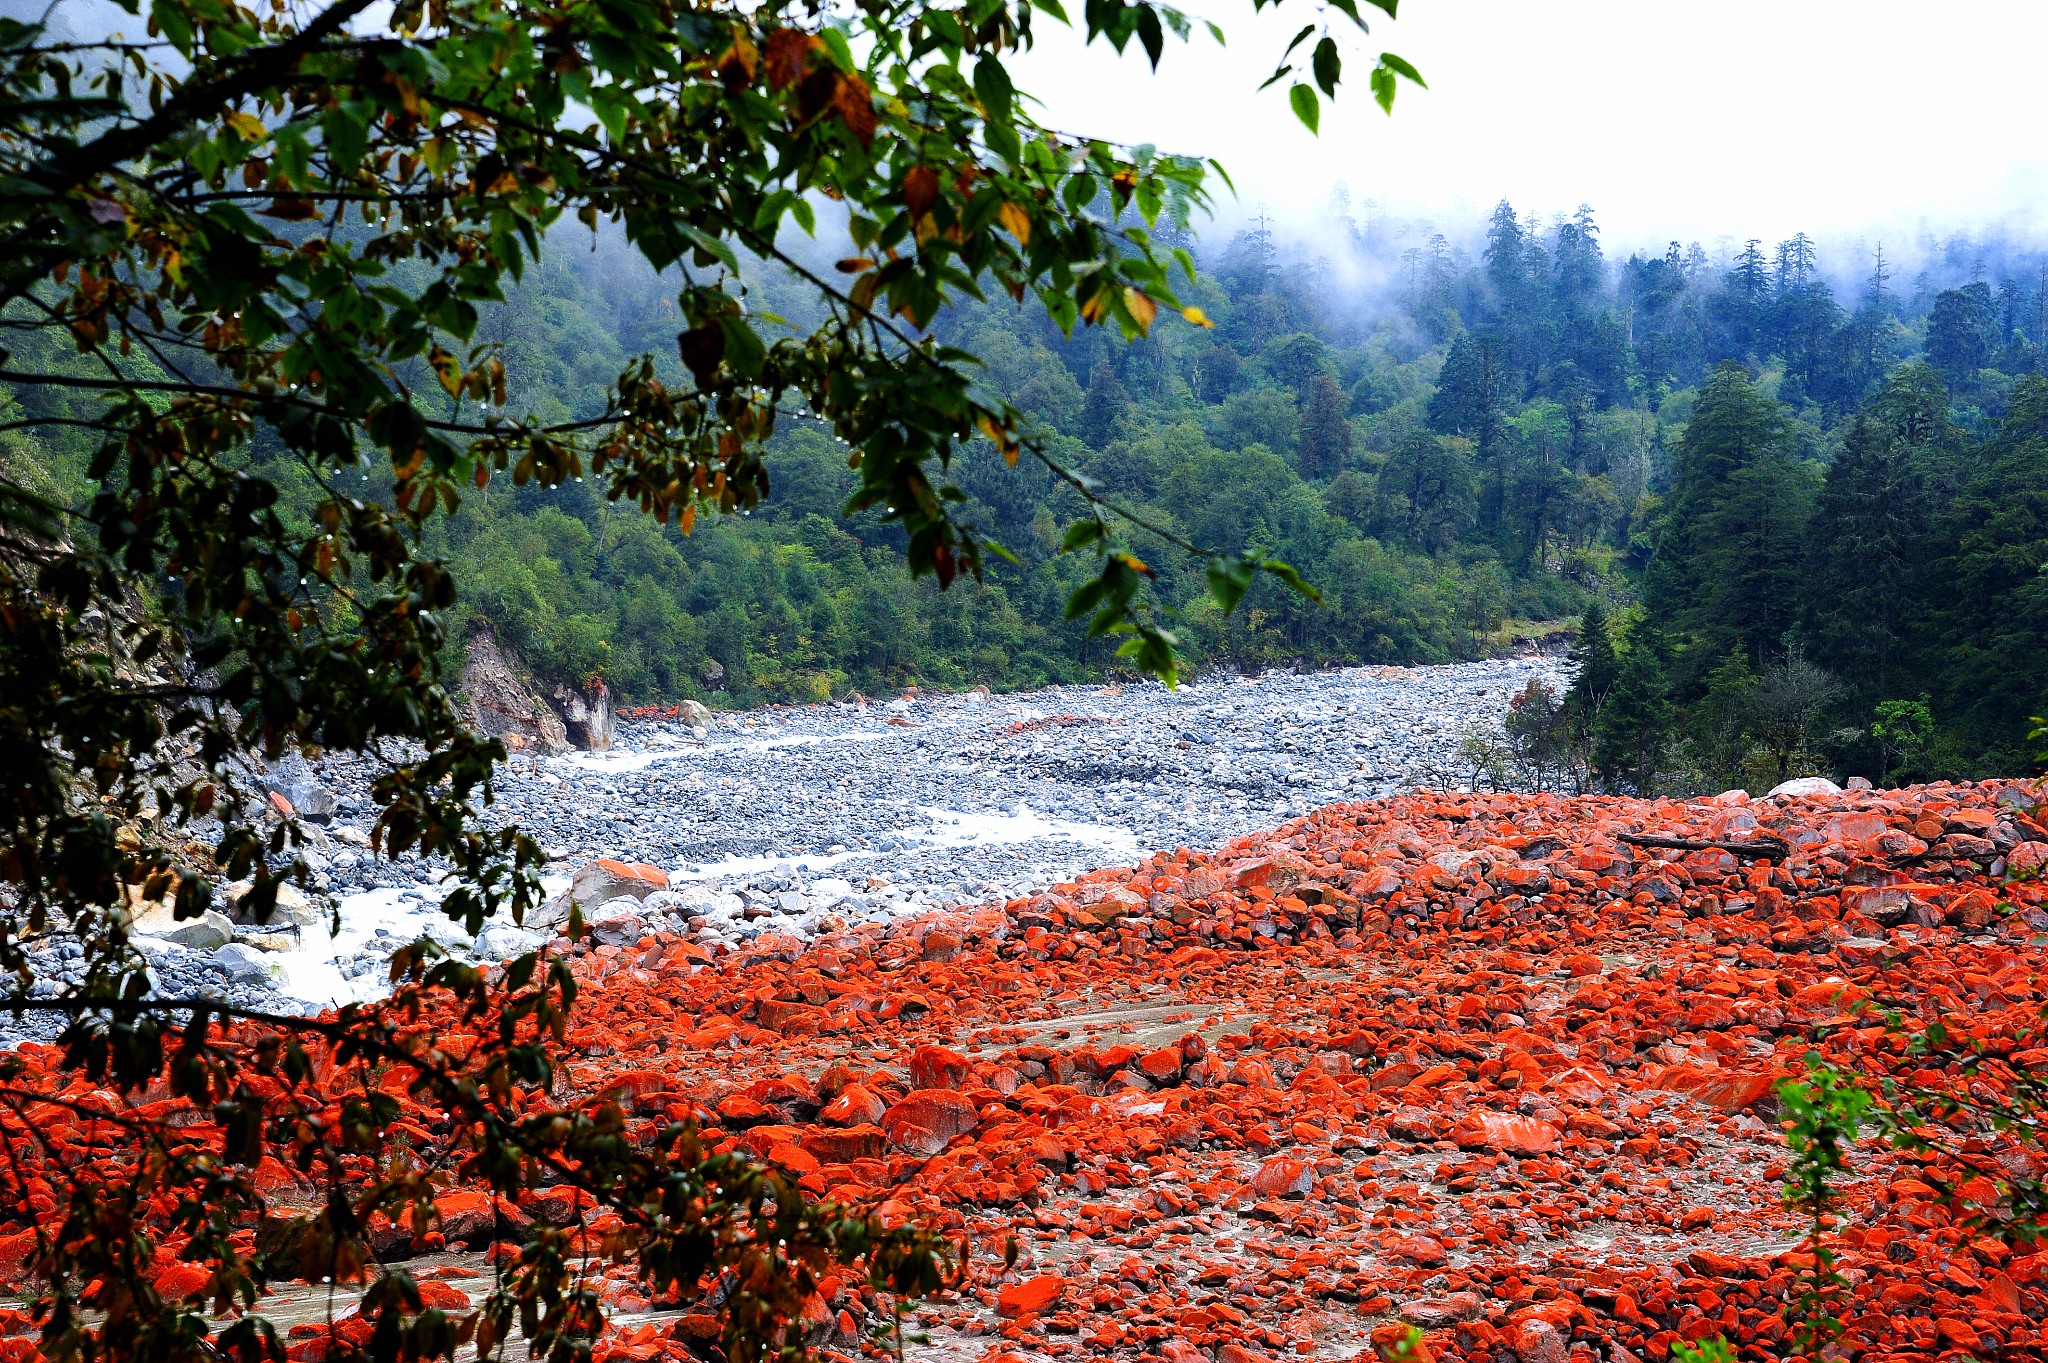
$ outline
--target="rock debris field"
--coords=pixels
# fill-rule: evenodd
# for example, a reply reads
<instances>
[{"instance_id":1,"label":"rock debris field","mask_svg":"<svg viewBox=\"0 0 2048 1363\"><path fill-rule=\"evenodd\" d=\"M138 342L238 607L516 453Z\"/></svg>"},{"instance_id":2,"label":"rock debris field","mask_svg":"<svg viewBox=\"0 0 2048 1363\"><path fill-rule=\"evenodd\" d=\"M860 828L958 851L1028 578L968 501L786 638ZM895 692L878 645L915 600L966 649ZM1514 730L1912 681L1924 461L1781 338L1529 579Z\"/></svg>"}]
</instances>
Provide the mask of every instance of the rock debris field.
<instances>
[{"instance_id":1,"label":"rock debris field","mask_svg":"<svg viewBox=\"0 0 2048 1363\"><path fill-rule=\"evenodd\" d=\"M1799 1291L1801 1221L1779 1201L1787 1159L1777 1087L1816 1051L1867 1075L1945 1084L1859 1004L1872 1001L1950 1023L2012 1059L1974 1082L1977 1098L1997 1098L2038 1067L2048 844L2037 785L1991 784L1686 801L1426 793L1335 803L1203 851L1178 848L988 904L793 931L670 930L658 908L609 942L560 943L582 987L556 1100L617 1104L636 1134L687 1118L714 1144L783 1166L810 1191L949 1230L971 1248L966 1281L920 1307L921 1357L979 1362L1264 1363L1388 1354L1416 1327L1424 1356L1475 1363L1662 1363L1680 1341L1723 1335L1746 1361L1790 1353L1782 1310ZM2048 1267L2024 1237L2000 1230L2008 1179L2048 1168L2037 1136L1958 1121L1948 1155L1896 1153L1872 1137L1851 1146L1832 1240L1845 1281L1843 1358L2040 1358L2048 1348ZM0 1171L0 1277L21 1275L43 1180L64 1173L120 1177L119 1128L80 1116L115 1100L78 1078L44 1108L0 1116L17 1161ZM494 1233L577 1216L569 1189L536 1190L505 1209L452 1182L429 1229L380 1225L380 1250L433 1280L429 1304L467 1310ZM648 1301L626 1265L591 1269L618 1317L596 1360L702 1359L718 1326L706 1297ZM827 1278L804 1318L807 1341L833 1359L877 1354L885 1304L860 1284ZM326 1316L327 1289L284 1286L293 1358L315 1363L368 1325ZM448 1168L455 1124L429 1100L400 1095L414 1159ZM669 894L658 870L618 861L584 879L601 902ZM454 1055L488 1044L495 1023L445 1012L418 1022ZM255 1171L282 1204L313 1203L320 1190L271 1161ZM53 1052L28 1044L22 1084L58 1085ZM185 1141L221 1141L206 1111L168 1117ZM199 1271L166 1254L163 1282L181 1289ZM615 1220L599 1208L578 1233L596 1247ZM1644 838L1734 844L1737 850L1659 848Z\"/></svg>"},{"instance_id":2,"label":"rock debris field","mask_svg":"<svg viewBox=\"0 0 2048 1363\"><path fill-rule=\"evenodd\" d=\"M677 893L633 906L631 920L604 930L607 937L652 927L729 945L766 931L801 935L1024 894L1086 871L1181 847L1203 849L1334 801L1454 780L1459 739L1473 725L1497 731L1509 697L1532 677L1559 680L1555 662L1527 659L1427 668L1369 668L1197 679L1170 693L1156 685L1058 688L1014 695L943 695L718 714L694 727L680 720L627 720L613 751L516 758L502 769L489 819L517 821L545 846L558 890L577 868L599 857L658 868ZM274 773L273 786L310 816L318 896L281 923L179 929L144 941L163 992L302 1011L377 996L391 949L426 932L459 953L500 960L542 939L500 924L475 943L440 914L438 871L414 857L387 863L367 851L369 765L343 759ZM331 937L324 923L328 901L340 905L343 932ZM68 966L53 958L47 990Z\"/></svg>"}]
</instances>

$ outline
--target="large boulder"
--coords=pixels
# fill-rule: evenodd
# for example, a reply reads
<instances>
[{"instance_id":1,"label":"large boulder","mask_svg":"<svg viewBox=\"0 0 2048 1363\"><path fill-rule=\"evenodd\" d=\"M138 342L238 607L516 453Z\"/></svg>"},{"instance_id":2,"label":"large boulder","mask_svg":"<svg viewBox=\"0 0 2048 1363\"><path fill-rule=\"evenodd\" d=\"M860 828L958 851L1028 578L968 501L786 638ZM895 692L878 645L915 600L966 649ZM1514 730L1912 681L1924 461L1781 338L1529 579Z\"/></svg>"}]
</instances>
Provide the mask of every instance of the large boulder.
<instances>
[{"instance_id":1,"label":"large boulder","mask_svg":"<svg viewBox=\"0 0 2048 1363\"><path fill-rule=\"evenodd\" d=\"M475 938L474 953L480 958L491 960L508 960L539 948L546 940L541 934L509 923L494 923L486 926Z\"/></svg>"},{"instance_id":2,"label":"large boulder","mask_svg":"<svg viewBox=\"0 0 2048 1363\"><path fill-rule=\"evenodd\" d=\"M228 885L222 894L228 916L234 924L262 926L280 932L291 932L316 940L326 940L331 926L331 910L308 897L291 884L278 885L275 904L267 915L259 913L250 898L253 882L245 880Z\"/></svg>"},{"instance_id":3,"label":"large boulder","mask_svg":"<svg viewBox=\"0 0 2048 1363\"><path fill-rule=\"evenodd\" d=\"M659 867L645 863L632 863L599 858L579 868L572 879L569 897L587 913L608 901L622 897L645 900L650 894L668 890L668 874Z\"/></svg>"},{"instance_id":4,"label":"large boulder","mask_svg":"<svg viewBox=\"0 0 2048 1363\"><path fill-rule=\"evenodd\" d=\"M600 906L588 915L590 937L596 944L625 947L636 942L646 933L647 925L641 910L641 901L629 896L622 896Z\"/></svg>"},{"instance_id":5,"label":"large boulder","mask_svg":"<svg viewBox=\"0 0 2048 1363\"><path fill-rule=\"evenodd\" d=\"M588 751L605 751L612 746L615 729L615 718L608 690L602 680L595 680L587 692L558 682L548 691L548 700L563 726L568 741L576 747Z\"/></svg>"},{"instance_id":6,"label":"large boulder","mask_svg":"<svg viewBox=\"0 0 2048 1363\"><path fill-rule=\"evenodd\" d=\"M1804 777L1786 781L1772 788L1767 794L1772 797L1787 797L1830 796L1841 795L1842 789L1825 777Z\"/></svg>"},{"instance_id":7,"label":"large boulder","mask_svg":"<svg viewBox=\"0 0 2048 1363\"><path fill-rule=\"evenodd\" d=\"M570 748L566 727L551 705L539 696L525 667L501 648L492 630L481 628L470 637L460 679L462 701L468 721L481 732L500 739L510 751L562 752Z\"/></svg>"},{"instance_id":8,"label":"large boulder","mask_svg":"<svg viewBox=\"0 0 2048 1363\"><path fill-rule=\"evenodd\" d=\"M332 789L322 782L305 760L296 753L290 753L266 772L263 784L267 793L283 798L290 806L293 814L307 821L325 824L338 810L338 798Z\"/></svg>"},{"instance_id":9,"label":"large boulder","mask_svg":"<svg viewBox=\"0 0 2048 1363\"><path fill-rule=\"evenodd\" d=\"M131 934L148 936L174 945L197 950L212 951L234 941L234 925L226 916L215 910L208 910L198 918L158 923L147 923L139 918L130 928Z\"/></svg>"},{"instance_id":10,"label":"large boulder","mask_svg":"<svg viewBox=\"0 0 2048 1363\"><path fill-rule=\"evenodd\" d=\"M231 942L217 949L211 958L214 964L232 983L247 985L273 985L277 979L273 962L261 950L240 942Z\"/></svg>"}]
</instances>

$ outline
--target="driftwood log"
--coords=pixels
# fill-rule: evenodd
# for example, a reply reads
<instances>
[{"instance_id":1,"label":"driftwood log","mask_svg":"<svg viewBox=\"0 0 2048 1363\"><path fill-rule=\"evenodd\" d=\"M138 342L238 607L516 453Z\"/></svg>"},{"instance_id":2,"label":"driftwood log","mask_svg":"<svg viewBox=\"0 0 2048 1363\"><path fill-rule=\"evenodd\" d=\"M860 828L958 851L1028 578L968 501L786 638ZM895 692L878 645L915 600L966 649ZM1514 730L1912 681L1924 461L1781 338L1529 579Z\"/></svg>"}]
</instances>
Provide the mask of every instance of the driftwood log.
<instances>
[{"instance_id":1,"label":"driftwood log","mask_svg":"<svg viewBox=\"0 0 2048 1363\"><path fill-rule=\"evenodd\" d=\"M1620 842L1640 847L1694 852L1703 851L1725 852L1739 858L1779 861L1790 855L1790 845L1784 841L1767 835L1753 839L1720 841L1688 839L1624 832L1615 835Z\"/></svg>"}]
</instances>

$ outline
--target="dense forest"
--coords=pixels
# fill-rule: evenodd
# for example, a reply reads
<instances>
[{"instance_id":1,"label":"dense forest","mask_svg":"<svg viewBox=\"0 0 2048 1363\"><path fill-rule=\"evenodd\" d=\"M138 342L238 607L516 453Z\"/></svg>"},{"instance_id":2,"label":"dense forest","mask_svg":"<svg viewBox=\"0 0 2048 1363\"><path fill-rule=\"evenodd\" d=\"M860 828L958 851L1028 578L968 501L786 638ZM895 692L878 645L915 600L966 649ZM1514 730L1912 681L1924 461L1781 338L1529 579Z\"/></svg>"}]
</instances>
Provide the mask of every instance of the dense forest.
<instances>
[{"instance_id":1,"label":"dense forest","mask_svg":"<svg viewBox=\"0 0 2048 1363\"><path fill-rule=\"evenodd\" d=\"M1252 548L1294 564L1322 592L1319 604L1262 581L1227 619L1204 601L1198 568L1163 543L1138 543L1197 665L1437 662L1482 655L1582 620L1580 682L1568 696L1530 698L1510 736L1523 778L1645 790L1737 784L1827 769L1895 778L2023 766L2028 718L2048 706L2048 382L2039 377L2048 313L2048 253L1993 235L1913 242L1909 271L1877 249L1826 250L1805 236L1609 256L1590 208L1544 221L1502 204L1466 238L1338 196L1320 220L1283 229L1260 218L1220 243L1185 242L1204 267L1188 294L1213 324L1164 323L1138 345L1001 302L956 309L938 322L940 337L983 358L987 381L1039 423L1049 453L1149 523L1214 549ZM1080 503L1047 469L972 448L952 467L964 514L1015 556L946 593L908 577L892 526L839 513L852 484L843 446L795 417L773 437L771 499L756 512L680 534L604 502L593 485L479 491L439 535L465 589L454 628L485 619L544 676L604 680L623 702L811 700L907 685L1016 687L1102 675L1113 659L1061 610L1085 566L1061 554L1057 528ZM675 372L673 293L615 240L565 233L480 331L503 350L512 407L568 420L598 409L623 362L644 351ZM15 433L6 457L76 492L89 452ZM802 301L768 276L756 303L789 316Z\"/></svg>"}]
</instances>

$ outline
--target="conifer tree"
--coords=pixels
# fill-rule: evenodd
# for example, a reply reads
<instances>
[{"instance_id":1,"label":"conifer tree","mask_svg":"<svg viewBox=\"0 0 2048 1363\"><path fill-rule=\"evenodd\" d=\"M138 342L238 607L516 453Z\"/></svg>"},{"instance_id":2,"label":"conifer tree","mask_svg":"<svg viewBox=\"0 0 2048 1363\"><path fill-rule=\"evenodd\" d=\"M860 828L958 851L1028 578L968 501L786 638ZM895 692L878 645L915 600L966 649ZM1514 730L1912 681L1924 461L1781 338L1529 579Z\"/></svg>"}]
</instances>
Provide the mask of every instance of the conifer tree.
<instances>
[{"instance_id":1,"label":"conifer tree","mask_svg":"<svg viewBox=\"0 0 2048 1363\"><path fill-rule=\"evenodd\" d=\"M1796 543L1796 530L1762 504L1767 498L1796 492L1798 474L1785 460L1783 417L1779 404L1758 389L1743 367L1727 362L1716 369L1702 390L1680 446L1678 477L1644 582L1644 612L1702 661L1681 667L1679 680L1722 656L1730 643L1738 639L1755 646L1782 633L1795 593L1781 606L1771 601L1760 620L1743 618L1770 590L1791 591L1797 565L1788 567L1785 555ZM1743 535L1751 548L1767 549L1768 562L1754 565L1720 542L1731 530ZM1739 485L1741 509L1727 509Z\"/></svg>"},{"instance_id":2,"label":"conifer tree","mask_svg":"<svg viewBox=\"0 0 2048 1363\"><path fill-rule=\"evenodd\" d=\"M1301 472L1304 477L1317 480L1332 478L1342 471L1352 451L1353 435L1347 414L1348 400L1343 390L1327 372L1318 372L1310 383L1303 414L1301 433L1297 447Z\"/></svg>"},{"instance_id":3,"label":"conifer tree","mask_svg":"<svg viewBox=\"0 0 2048 1363\"><path fill-rule=\"evenodd\" d=\"M1581 615L1576 637L1569 658L1575 669L1575 677L1566 697L1566 705L1589 719L1597 714L1615 681L1618 664L1605 610L1595 598L1588 603Z\"/></svg>"},{"instance_id":4,"label":"conifer tree","mask_svg":"<svg viewBox=\"0 0 2048 1363\"><path fill-rule=\"evenodd\" d=\"M1931 446L1947 446L1951 429L1940 379L1926 365L1904 366L1851 424L1817 499L1805 576L1803 622L1817 660L1845 679L1862 708L1894 694L1896 674L1915 663L1908 639L1935 547L1935 517L1923 476Z\"/></svg>"},{"instance_id":5,"label":"conifer tree","mask_svg":"<svg viewBox=\"0 0 2048 1363\"><path fill-rule=\"evenodd\" d=\"M1099 449L1108 442L1114 433L1116 421L1130 405L1129 394L1118 377L1114 365L1106 358L1099 358L1092 367L1081 416L1081 435L1089 445Z\"/></svg>"},{"instance_id":6,"label":"conifer tree","mask_svg":"<svg viewBox=\"0 0 2048 1363\"><path fill-rule=\"evenodd\" d=\"M1603 786L1614 793L1654 794L1668 753L1674 715L1657 643L1646 630L1638 630L1620 660L1614 683L1593 727L1593 769Z\"/></svg>"}]
</instances>

